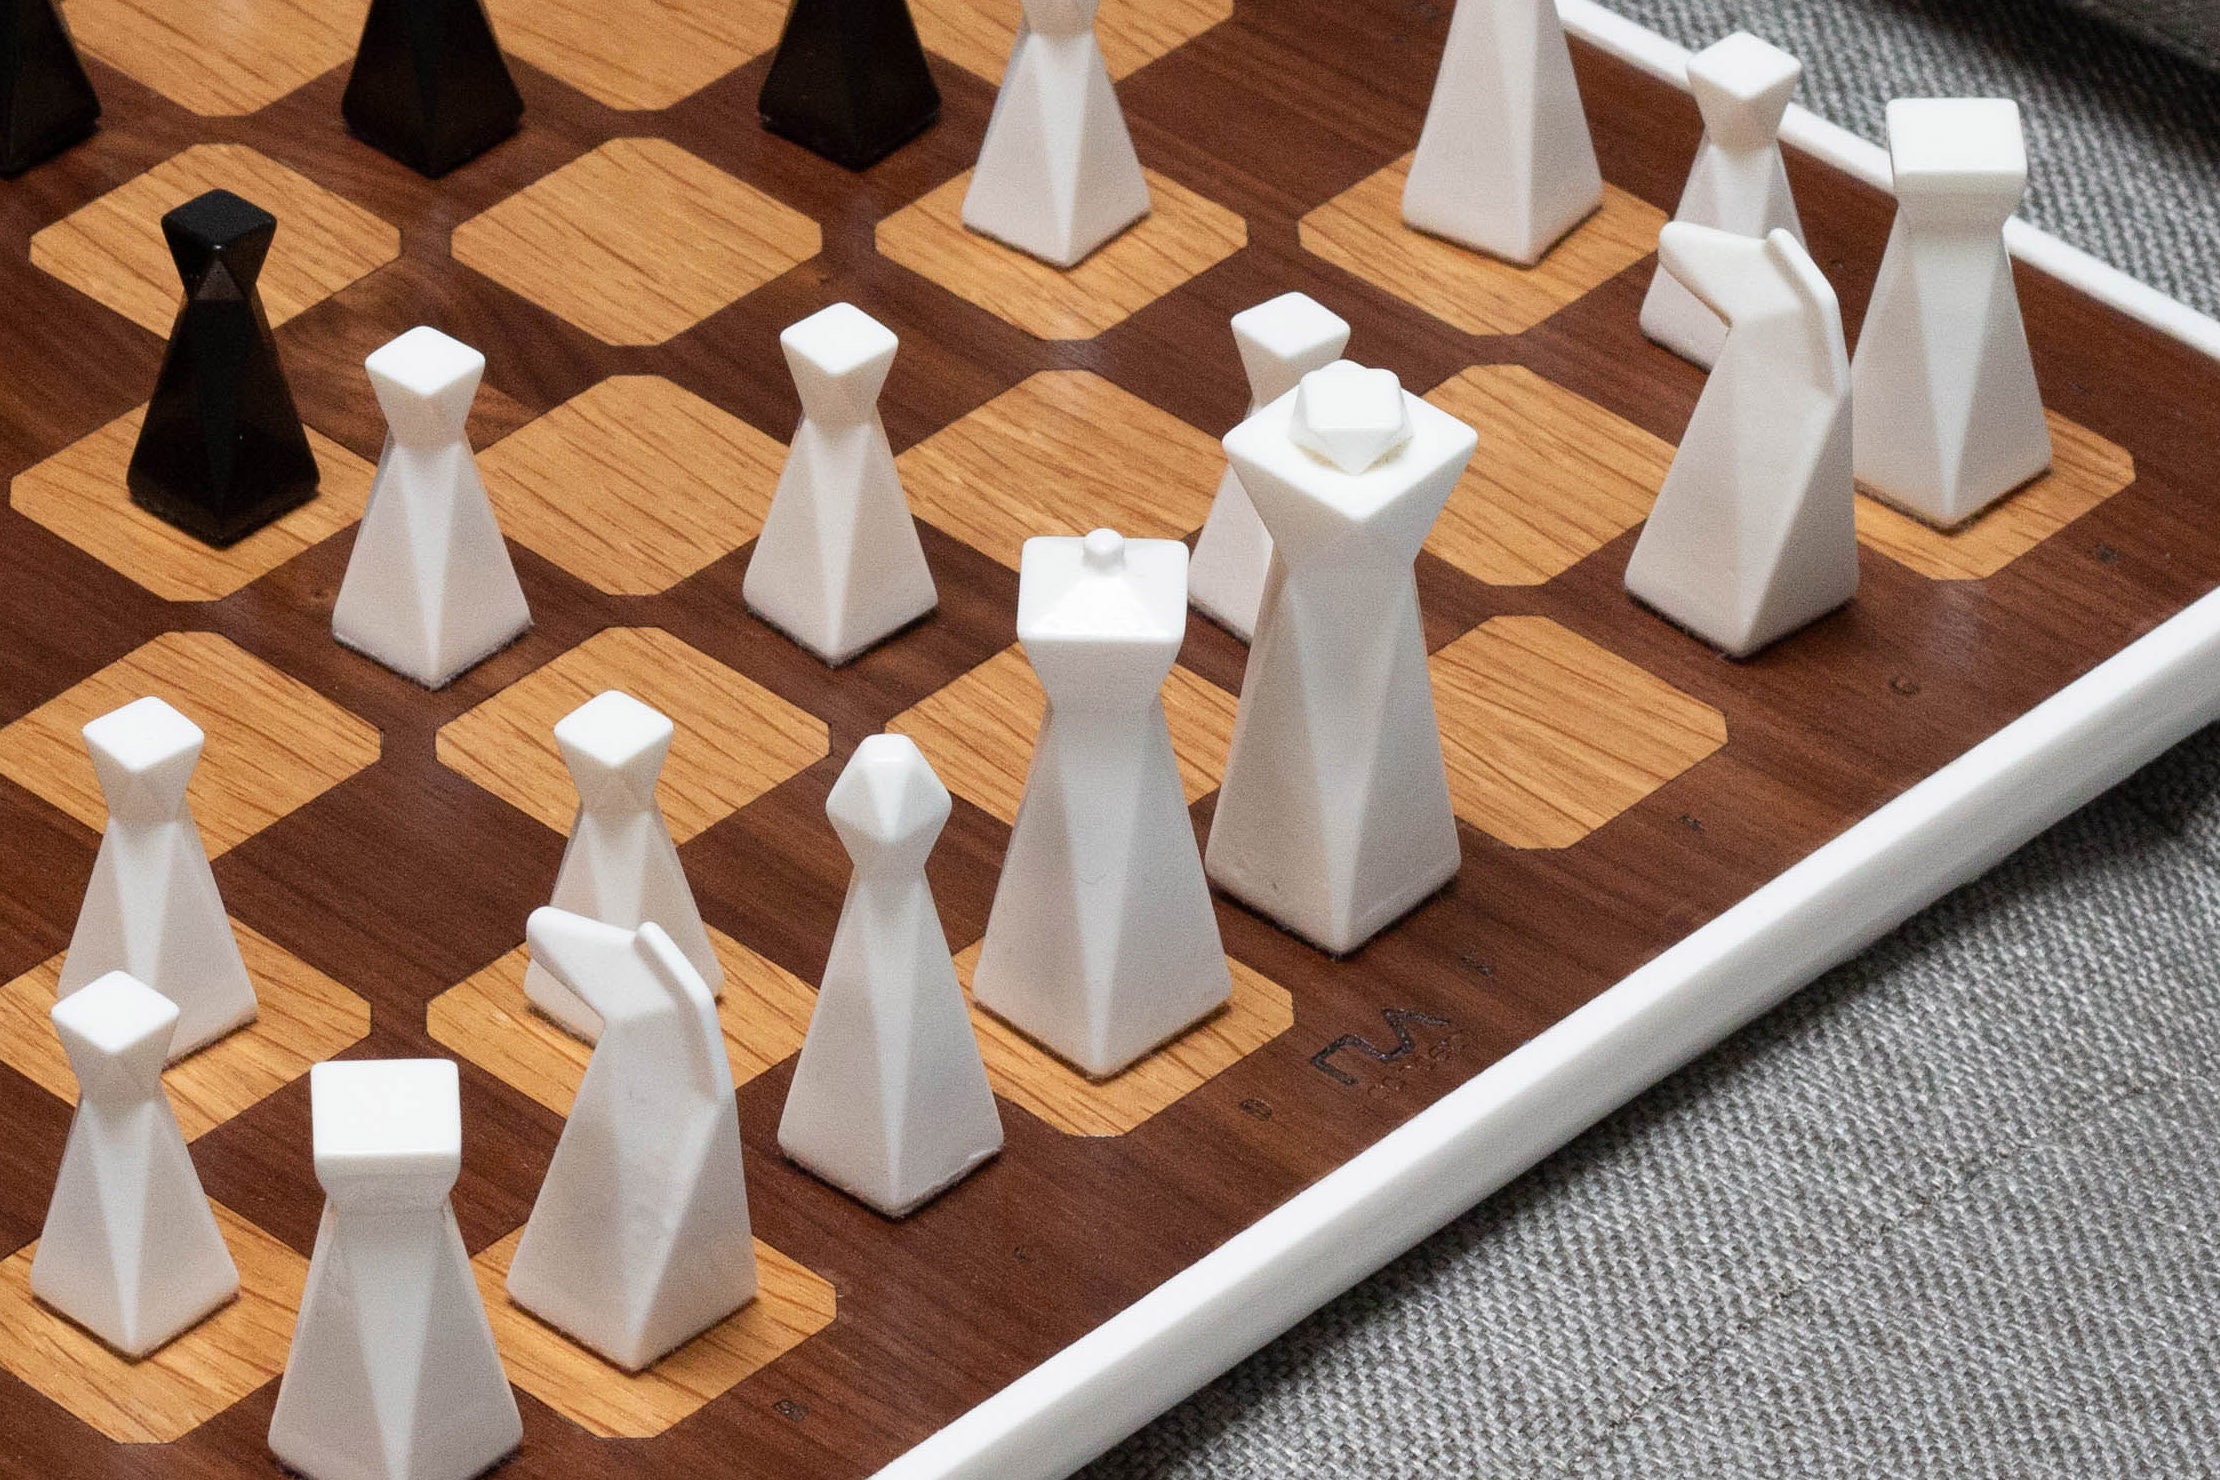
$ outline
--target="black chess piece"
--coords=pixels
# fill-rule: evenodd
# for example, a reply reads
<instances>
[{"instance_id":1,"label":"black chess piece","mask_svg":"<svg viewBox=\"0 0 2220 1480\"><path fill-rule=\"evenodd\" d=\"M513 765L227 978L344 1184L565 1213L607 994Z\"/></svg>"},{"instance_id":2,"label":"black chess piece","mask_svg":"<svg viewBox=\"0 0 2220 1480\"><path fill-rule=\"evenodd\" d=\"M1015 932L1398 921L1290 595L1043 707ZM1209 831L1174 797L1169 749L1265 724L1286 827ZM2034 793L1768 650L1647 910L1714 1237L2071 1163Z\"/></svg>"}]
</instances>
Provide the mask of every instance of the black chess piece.
<instances>
[{"instance_id":1,"label":"black chess piece","mask_svg":"<svg viewBox=\"0 0 2220 1480\"><path fill-rule=\"evenodd\" d=\"M0 0L0 176L13 177L91 134L101 110L68 31L52 0Z\"/></svg>"},{"instance_id":2,"label":"black chess piece","mask_svg":"<svg viewBox=\"0 0 2220 1480\"><path fill-rule=\"evenodd\" d=\"M277 347L255 285L278 224L273 215L220 188L205 194L164 215L161 226L186 290L126 477L133 501L148 512L218 548L229 546L315 496L319 473L279 361Z\"/></svg>"},{"instance_id":3,"label":"black chess piece","mask_svg":"<svg viewBox=\"0 0 2220 1480\"><path fill-rule=\"evenodd\" d=\"M360 139L420 173L435 178L478 156L518 130L524 104L500 51L481 0L373 0L341 105L348 128Z\"/></svg>"},{"instance_id":4,"label":"black chess piece","mask_svg":"<svg viewBox=\"0 0 2220 1480\"><path fill-rule=\"evenodd\" d=\"M758 99L764 127L852 170L867 168L938 121L940 98L905 0L793 0L777 51Z\"/></svg>"}]
</instances>

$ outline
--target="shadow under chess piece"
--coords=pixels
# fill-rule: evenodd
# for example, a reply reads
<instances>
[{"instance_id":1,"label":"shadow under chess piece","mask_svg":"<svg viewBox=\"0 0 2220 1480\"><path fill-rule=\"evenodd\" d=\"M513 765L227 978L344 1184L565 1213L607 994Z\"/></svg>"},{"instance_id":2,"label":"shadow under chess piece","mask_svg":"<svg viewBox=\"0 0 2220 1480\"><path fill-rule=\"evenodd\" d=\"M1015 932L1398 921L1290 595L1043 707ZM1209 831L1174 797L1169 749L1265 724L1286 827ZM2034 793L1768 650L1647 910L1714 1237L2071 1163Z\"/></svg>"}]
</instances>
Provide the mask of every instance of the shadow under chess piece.
<instances>
[{"instance_id":1,"label":"shadow under chess piece","mask_svg":"<svg viewBox=\"0 0 2220 1480\"><path fill-rule=\"evenodd\" d=\"M0 0L0 177L13 177L90 135L102 110L54 0Z\"/></svg>"},{"instance_id":2,"label":"shadow under chess piece","mask_svg":"<svg viewBox=\"0 0 2220 1480\"><path fill-rule=\"evenodd\" d=\"M794 0L786 19L779 46L758 98L759 115L765 128L850 169L864 170L937 122L942 103L905 0Z\"/></svg>"},{"instance_id":3,"label":"shadow under chess piece","mask_svg":"<svg viewBox=\"0 0 2220 1480\"><path fill-rule=\"evenodd\" d=\"M421 174L437 178L474 158L517 131L523 112L523 101L503 58L481 0L373 0L340 107L348 128L359 139Z\"/></svg>"},{"instance_id":4,"label":"shadow under chess piece","mask_svg":"<svg viewBox=\"0 0 2220 1480\"><path fill-rule=\"evenodd\" d=\"M273 215L220 188L169 211L160 224L186 291L127 472L132 501L157 517L215 547L228 547L316 495L319 474L255 285L278 225Z\"/></svg>"}]
</instances>

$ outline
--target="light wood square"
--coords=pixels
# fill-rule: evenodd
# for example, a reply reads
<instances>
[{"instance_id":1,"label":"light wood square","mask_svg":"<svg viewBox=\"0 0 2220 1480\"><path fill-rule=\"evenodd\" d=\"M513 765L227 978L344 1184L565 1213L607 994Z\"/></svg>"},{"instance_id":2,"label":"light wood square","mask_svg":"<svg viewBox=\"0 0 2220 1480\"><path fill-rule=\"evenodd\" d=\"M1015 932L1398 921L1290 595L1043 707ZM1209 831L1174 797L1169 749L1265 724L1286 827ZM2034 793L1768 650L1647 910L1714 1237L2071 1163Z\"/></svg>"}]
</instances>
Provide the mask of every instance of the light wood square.
<instances>
[{"instance_id":1,"label":"light wood square","mask_svg":"<svg viewBox=\"0 0 2220 1480\"><path fill-rule=\"evenodd\" d=\"M504 1283L522 1234L520 1228L476 1256L472 1269L490 1317L498 1347L510 1381L600 1438L647 1438L662 1433L828 1325L836 1316L836 1291L829 1282L759 1239L754 1243L759 1275L758 1295L740 1310L639 1373L626 1373L511 1302Z\"/></svg>"},{"instance_id":2,"label":"light wood square","mask_svg":"<svg viewBox=\"0 0 2220 1480\"><path fill-rule=\"evenodd\" d=\"M1079 535L1107 526L1130 538L1181 538L1202 526L1226 462L1219 441L1089 371L1041 371L900 455L898 465L915 514L1012 569L1019 568L1023 541L1036 535Z\"/></svg>"},{"instance_id":3,"label":"light wood square","mask_svg":"<svg viewBox=\"0 0 2220 1480\"><path fill-rule=\"evenodd\" d=\"M1940 531L1860 491L1855 521L1861 543L1934 580L1984 580L2135 481L2136 471L2131 453L2055 411L2045 411L2053 445L2053 468L1954 530Z\"/></svg>"},{"instance_id":4,"label":"light wood square","mask_svg":"<svg viewBox=\"0 0 2220 1480\"><path fill-rule=\"evenodd\" d=\"M555 724L587 700L607 690L620 689L672 718L677 731L657 793L675 840L687 841L830 753L826 724L658 628L609 628L570 650L440 729L435 750L440 762L558 832L568 834L577 806L577 793L551 733Z\"/></svg>"},{"instance_id":5,"label":"light wood square","mask_svg":"<svg viewBox=\"0 0 2220 1480\"><path fill-rule=\"evenodd\" d=\"M400 231L377 216L244 144L201 144L192 146L36 233L30 243L33 264L156 334L167 337L181 305L184 289L159 227L162 215L211 189L225 188L276 216L278 225L257 289L273 327L313 307L399 256Z\"/></svg>"},{"instance_id":6,"label":"light wood square","mask_svg":"<svg viewBox=\"0 0 2220 1480\"><path fill-rule=\"evenodd\" d=\"M80 731L87 722L146 696L160 696L201 727L208 739L187 795L211 856L220 855L378 760L382 744L377 729L216 633L180 631L163 634L0 730L0 772L95 831L105 827L107 810Z\"/></svg>"},{"instance_id":7,"label":"light wood square","mask_svg":"<svg viewBox=\"0 0 2220 1480\"><path fill-rule=\"evenodd\" d=\"M605 379L483 451L478 461L504 533L603 591L615 595L652 595L666 590L756 537L768 512L786 454L786 446L668 379L639 375Z\"/></svg>"},{"instance_id":8,"label":"light wood square","mask_svg":"<svg viewBox=\"0 0 2220 1480\"><path fill-rule=\"evenodd\" d=\"M336 67L351 61L362 31L369 0L67 0L66 18L78 44L88 52L196 114L215 116L253 113Z\"/></svg>"},{"instance_id":9,"label":"light wood square","mask_svg":"<svg viewBox=\"0 0 2220 1480\"><path fill-rule=\"evenodd\" d=\"M1233 0L1103 0L1095 21L1096 36L1111 76L1119 80L1192 40L1235 14ZM999 87L1023 12L1020 0L912 0L911 10L922 41L927 48Z\"/></svg>"},{"instance_id":10,"label":"light wood square","mask_svg":"<svg viewBox=\"0 0 2220 1480\"><path fill-rule=\"evenodd\" d=\"M1471 825L1516 848L1561 848L1576 843L1727 743L1726 719L1718 711L1545 617L1497 617L1434 653L1430 667L1455 813Z\"/></svg>"},{"instance_id":11,"label":"light wood square","mask_svg":"<svg viewBox=\"0 0 2220 1480\"><path fill-rule=\"evenodd\" d=\"M1298 228L1303 248L1466 332L1478 335L1521 334L1653 252L1667 214L1608 183L1601 209L1552 248L1535 267L1522 268L1410 228L1401 221L1401 197L1412 157L1405 156L1304 216Z\"/></svg>"},{"instance_id":12,"label":"light wood square","mask_svg":"<svg viewBox=\"0 0 2220 1480\"><path fill-rule=\"evenodd\" d=\"M1151 213L1068 270L1056 267L965 228L960 215L971 174L968 170L878 224L875 236L879 253L1045 340L1078 340L1098 335L1246 246L1247 229L1242 217L1154 171L1146 171L1153 207Z\"/></svg>"},{"instance_id":13,"label":"light wood square","mask_svg":"<svg viewBox=\"0 0 2220 1480\"><path fill-rule=\"evenodd\" d=\"M456 228L451 245L455 259L614 346L661 344L819 253L820 235L816 222L665 139L630 137L610 140Z\"/></svg>"},{"instance_id":14,"label":"light wood square","mask_svg":"<svg viewBox=\"0 0 2220 1480\"><path fill-rule=\"evenodd\" d=\"M487 0L501 46L516 57L564 81L607 107L628 110L664 110L777 44L788 0Z\"/></svg>"}]
</instances>

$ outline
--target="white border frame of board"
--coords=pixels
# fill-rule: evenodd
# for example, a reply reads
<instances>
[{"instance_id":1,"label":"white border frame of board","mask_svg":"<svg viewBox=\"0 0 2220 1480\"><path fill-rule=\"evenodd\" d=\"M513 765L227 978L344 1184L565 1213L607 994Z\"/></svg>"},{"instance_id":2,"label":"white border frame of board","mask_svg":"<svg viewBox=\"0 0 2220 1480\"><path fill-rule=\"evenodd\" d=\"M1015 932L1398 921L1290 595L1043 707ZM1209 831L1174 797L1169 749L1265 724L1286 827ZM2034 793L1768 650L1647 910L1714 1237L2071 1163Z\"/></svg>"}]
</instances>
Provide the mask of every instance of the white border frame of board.
<instances>
[{"instance_id":1,"label":"white border frame of board","mask_svg":"<svg viewBox=\"0 0 2220 1480\"><path fill-rule=\"evenodd\" d=\"M875 1480L1057 1480L1087 1463L1662 1079L2203 726L2220 719L2220 591L2211 593L1841 834L1719 916L879 1471ZM2013 256L2218 360L2220 324L2015 217L2005 230ZM1567 32L1684 89L1687 49L1589 0L1556 0ZM1781 128L1784 141L1885 191L1892 183L1886 150L1794 105Z\"/></svg>"}]
</instances>

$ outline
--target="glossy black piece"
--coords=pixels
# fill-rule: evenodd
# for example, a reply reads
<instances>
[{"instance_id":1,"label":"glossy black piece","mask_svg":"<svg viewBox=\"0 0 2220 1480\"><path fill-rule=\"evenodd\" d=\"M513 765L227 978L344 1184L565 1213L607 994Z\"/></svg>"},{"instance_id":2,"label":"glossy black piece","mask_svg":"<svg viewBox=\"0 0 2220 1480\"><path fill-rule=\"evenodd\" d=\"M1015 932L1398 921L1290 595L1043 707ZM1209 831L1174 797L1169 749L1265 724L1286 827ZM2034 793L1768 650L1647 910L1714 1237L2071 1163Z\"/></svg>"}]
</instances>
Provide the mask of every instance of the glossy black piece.
<instances>
[{"instance_id":1,"label":"glossy black piece","mask_svg":"<svg viewBox=\"0 0 2220 1480\"><path fill-rule=\"evenodd\" d=\"M138 506L213 546L227 547L316 495L318 470L280 364L273 335L255 286L277 225L273 215L220 188L180 206L163 217L161 227L184 284L186 297L173 329L126 478L131 497Z\"/></svg>"},{"instance_id":2,"label":"glossy black piece","mask_svg":"<svg viewBox=\"0 0 2220 1480\"><path fill-rule=\"evenodd\" d=\"M794 0L773 62L759 96L759 110L764 127L850 169L865 169L932 125L939 117L940 98L905 0Z\"/></svg>"},{"instance_id":3,"label":"glossy black piece","mask_svg":"<svg viewBox=\"0 0 2220 1480\"><path fill-rule=\"evenodd\" d=\"M347 126L358 138L429 178L443 175L514 134L521 120L524 104L502 56L481 0L373 0L341 106Z\"/></svg>"},{"instance_id":4,"label":"glossy black piece","mask_svg":"<svg viewBox=\"0 0 2220 1480\"><path fill-rule=\"evenodd\" d=\"M0 0L0 176L13 177L90 135L102 110L66 27L51 0Z\"/></svg>"}]
</instances>

